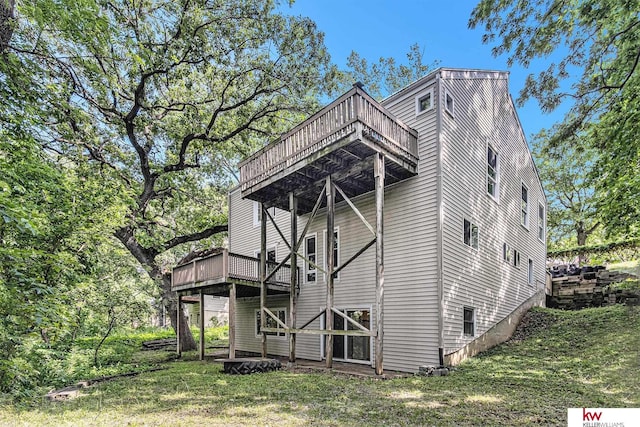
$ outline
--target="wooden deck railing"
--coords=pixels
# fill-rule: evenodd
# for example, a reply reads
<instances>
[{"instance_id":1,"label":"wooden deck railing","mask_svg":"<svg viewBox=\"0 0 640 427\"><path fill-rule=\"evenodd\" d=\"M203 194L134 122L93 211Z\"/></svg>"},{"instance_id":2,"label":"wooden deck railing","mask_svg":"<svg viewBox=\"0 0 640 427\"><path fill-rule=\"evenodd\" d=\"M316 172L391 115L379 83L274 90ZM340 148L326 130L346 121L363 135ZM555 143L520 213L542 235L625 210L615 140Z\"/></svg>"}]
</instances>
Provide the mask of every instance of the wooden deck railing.
<instances>
[{"instance_id":1,"label":"wooden deck railing","mask_svg":"<svg viewBox=\"0 0 640 427\"><path fill-rule=\"evenodd\" d=\"M264 147L240 163L241 185L242 192L327 146L356 131L356 123L360 122L363 126L362 132L368 137L388 150L417 164L417 133L384 110L377 102L358 87L354 88L289 132L285 134L278 140Z\"/></svg>"},{"instance_id":2,"label":"wooden deck railing","mask_svg":"<svg viewBox=\"0 0 640 427\"><path fill-rule=\"evenodd\" d=\"M175 267L172 273L172 286L176 287L189 284L196 284L208 281L218 281L222 282L235 279L240 281L260 283L259 274L259 258L231 253L225 250L223 252L205 257L196 259L187 264ZM291 267L285 263L271 278L267 283L283 286L290 286L290 275ZM278 262L267 262L267 274L276 269Z\"/></svg>"}]
</instances>

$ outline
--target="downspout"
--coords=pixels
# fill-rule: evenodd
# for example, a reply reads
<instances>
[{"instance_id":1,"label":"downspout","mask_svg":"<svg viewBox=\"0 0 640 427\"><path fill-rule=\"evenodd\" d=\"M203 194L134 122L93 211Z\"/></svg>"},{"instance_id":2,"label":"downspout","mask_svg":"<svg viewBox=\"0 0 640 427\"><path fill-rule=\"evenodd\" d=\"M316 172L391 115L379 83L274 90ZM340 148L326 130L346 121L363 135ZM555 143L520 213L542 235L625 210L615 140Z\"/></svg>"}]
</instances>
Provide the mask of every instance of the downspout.
<instances>
[{"instance_id":1,"label":"downspout","mask_svg":"<svg viewBox=\"0 0 640 427\"><path fill-rule=\"evenodd\" d=\"M442 173L442 150L441 146L442 122L442 95L441 72L438 72L436 79L436 85L438 93L438 106L436 110L436 155L437 169L436 173L437 205L437 236L436 240L437 274L438 321L438 341L439 365L444 366L444 300L443 277L443 196Z\"/></svg>"}]
</instances>

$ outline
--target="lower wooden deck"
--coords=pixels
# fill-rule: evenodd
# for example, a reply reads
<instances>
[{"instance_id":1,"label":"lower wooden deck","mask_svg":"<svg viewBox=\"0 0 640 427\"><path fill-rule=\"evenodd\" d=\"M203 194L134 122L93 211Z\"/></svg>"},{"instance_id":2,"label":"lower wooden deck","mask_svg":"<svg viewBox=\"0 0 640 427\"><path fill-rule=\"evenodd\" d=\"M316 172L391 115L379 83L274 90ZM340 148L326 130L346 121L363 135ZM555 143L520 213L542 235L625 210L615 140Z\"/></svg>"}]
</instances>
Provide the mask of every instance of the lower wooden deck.
<instances>
[{"instance_id":1,"label":"lower wooden deck","mask_svg":"<svg viewBox=\"0 0 640 427\"><path fill-rule=\"evenodd\" d=\"M172 290L182 295L192 295L202 293L206 295L229 297L232 289L235 285L236 298L260 296L261 283L259 277L259 258L252 257L236 254L224 250L219 253L196 259L188 263L175 267L172 273ZM291 271L290 266L285 264L277 268L279 263L267 262L267 272L276 271L266 280L267 295L289 294L290 289L290 279Z\"/></svg>"}]
</instances>

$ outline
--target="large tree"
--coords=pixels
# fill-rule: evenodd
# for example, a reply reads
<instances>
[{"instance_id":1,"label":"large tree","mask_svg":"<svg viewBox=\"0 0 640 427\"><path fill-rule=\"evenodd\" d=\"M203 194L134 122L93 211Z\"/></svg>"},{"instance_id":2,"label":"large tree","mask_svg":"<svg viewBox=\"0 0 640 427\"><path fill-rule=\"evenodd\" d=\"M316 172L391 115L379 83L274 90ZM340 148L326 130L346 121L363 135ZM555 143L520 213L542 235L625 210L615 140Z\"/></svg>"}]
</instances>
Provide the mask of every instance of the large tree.
<instances>
[{"instance_id":1,"label":"large tree","mask_svg":"<svg viewBox=\"0 0 640 427\"><path fill-rule=\"evenodd\" d=\"M551 111L562 102L571 102L572 107L563 122L556 126L548 141L551 146L559 146L578 135L577 143L597 148L602 155L595 169L598 179L596 184L602 207L599 211L610 233L631 234L638 232L640 188L637 186L640 160L640 121L634 119L639 106L638 89L640 85L640 0L521 0L514 2L495 0L481 0L472 13L469 26L485 26L484 42L494 44L494 55L508 54L508 63L528 67L534 59L547 58L553 53L557 55L558 61L550 61L547 70L529 76L519 98L520 105L531 98L537 99L543 111Z\"/></svg>"},{"instance_id":2,"label":"large tree","mask_svg":"<svg viewBox=\"0 0 640 427\"><path fill-rule=\"evenodd\" d=\"M543 130L532 142L534 158L546 192L548 196L548 206L547 219L548 237L551 251L563 246L583 246L587 244L587 240L601 225L597 212L597 197L594 187L594 178L592 172L598 160L598 156L596 151L580 144L577 137L571 138L560 146L551 146L547 144L547 133Z\"/></svg>"},{"instance_id":3,"label":"large tree","mask_svg":"<svg viewBox=\"0 0 640 427\"><path fill-rule=\"evenodd\" d=\"M210 243L217 234L226 230L225 191L233 184L236 162L316 108L318 94L330 89L332 75L322 36L310 19L284 16L275 12L276 2L256 0L220 1L192 0L138 1L122 0L107 2L91 0L64 2L44 0L16 4L16 26L6 51L12 58L0 67L0 79L9 82L25 80L23 71L30 67L29 84L16 84L2 92L5 102L19 103L37 94L38 106L31 102L14 109L16 114L34 114L30 131L47 150L78 165L92 167L91 179L119 192L108 204L123 207L112 219L115 223L112 233L159 284L175 327L176 317L175 299L170 291L170 277L161 262L170 250L185 252ZM195 345L188 329L181 331L187 338L185 349Z\"/></svg>"},{"instance_id":4,"label":"large tree","mask_svg":"<svg viewBox=\"0 0 640 427\"><path fill-rule=\"evenodd\" d=\"M0 0L0 55L4 52L10 39L13 32L13 23L15 0Z\"/></svg>"}]
</instances>

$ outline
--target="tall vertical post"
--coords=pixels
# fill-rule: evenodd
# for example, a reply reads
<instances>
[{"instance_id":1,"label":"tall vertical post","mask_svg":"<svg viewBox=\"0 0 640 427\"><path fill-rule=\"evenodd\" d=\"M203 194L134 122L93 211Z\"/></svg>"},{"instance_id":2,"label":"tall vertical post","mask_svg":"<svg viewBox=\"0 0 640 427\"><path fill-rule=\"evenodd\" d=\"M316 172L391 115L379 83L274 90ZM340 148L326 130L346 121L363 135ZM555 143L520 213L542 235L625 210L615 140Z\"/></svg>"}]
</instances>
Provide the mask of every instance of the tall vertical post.
<instances>
[{"instance_id":1,"label":"tall vertical post","mask_svg":"<svg viewBox=\"0 0 640 427\"><path fill-rule=\"evenodd\" d=\"M176 344L177 342L176 350L178 357L181 357L181 337L180 335L181 325L180 321L181 317L180 309L181 311L181 301L182 303L181 294L179 293L177 294L176 323Z\"/></svg>"},{"instance_id":2,"label":"tall vertical post","mask_svg":"<svg viewBox=\"0 0 640 427\"><path fill-rule=\"evenodd\" d=\"M325 323L326 328L329 333L326 336L325 344L326 360L326 366L331 369L333 358L333 315L332 310L334 298L334 279L333 275L334 267L334 259L333 255L334 247L334 224L335 202L335 190L330 174L326 179L326 197L327 213L326 254L325 252L327 278L326 276L326 300Z\"/></svg>"},{"instance_id":3,"label":"tall vertical post","mask_svg":"<svg viewBox=\"0 0 640 427\"><path fill-rule=\"evenodd\" d=\"M383 225L385 166L385 160L383 154L377 153L375 159L374 168L375 188L376 210L376 326L375 349L375 371L377 375L382 375L383 371L383 350L384 298L384 262Z\"/></svg>"},{"instance_id":4,"label":"tall vertical post","mask_svg":"<svg viewBox=\"0 0 640 427\"><path fill-rule=\"evenodd\" d=\"M229 297L229 358L235 358L236 334L235 316L236 310L236 284L232 282Z\"/></svg>"},{"instance_id":5,"label":"tall vertical post","mask_svg":"<svg viewBox=\"0 0 640 427\"><path fill-rule=\"evenodd\" d=\"M205 307L205 295L202 288L199 292L199 329L200 327L199 334L199 360L204 360L205 352L205 340L204 327L205 323L204 319Z\"/></svg>"},{"instance_id":6,"label":"tall vertical post","mask_svg":"<svg viewBox=\"0 0 640 427\"><path fill-rule=\"evenodd\" d=\"M290 265L290 300L289 321L289 325L293 330L296 326L297 302L298 271L297 270L297 254L296 252L298 239L297 224L297 200L293 192L289 192L289 205L291 217L290 222L291 233L290 244L291 248ZM291 332L289 334L289 363L295 363L296 359L296 334Z\"/></svg>"},{"instance_id":7,"label":"tall vertical post","mask_svg":"<svg viewBox=\"0 0 640 427\"><path fill-rule=\"evenodd\" d=\"M264 204L261 202L259 207L261 215L260 228L261 242L260 249L259 274L261 286L260 287L260 318L262 351L261 352L263 358L267 358L267 335L264 329L266 326L266 314L264 310L266 303L266 297L267 293L266 280L266 214Z\"/></svg>"}]
</instances>

